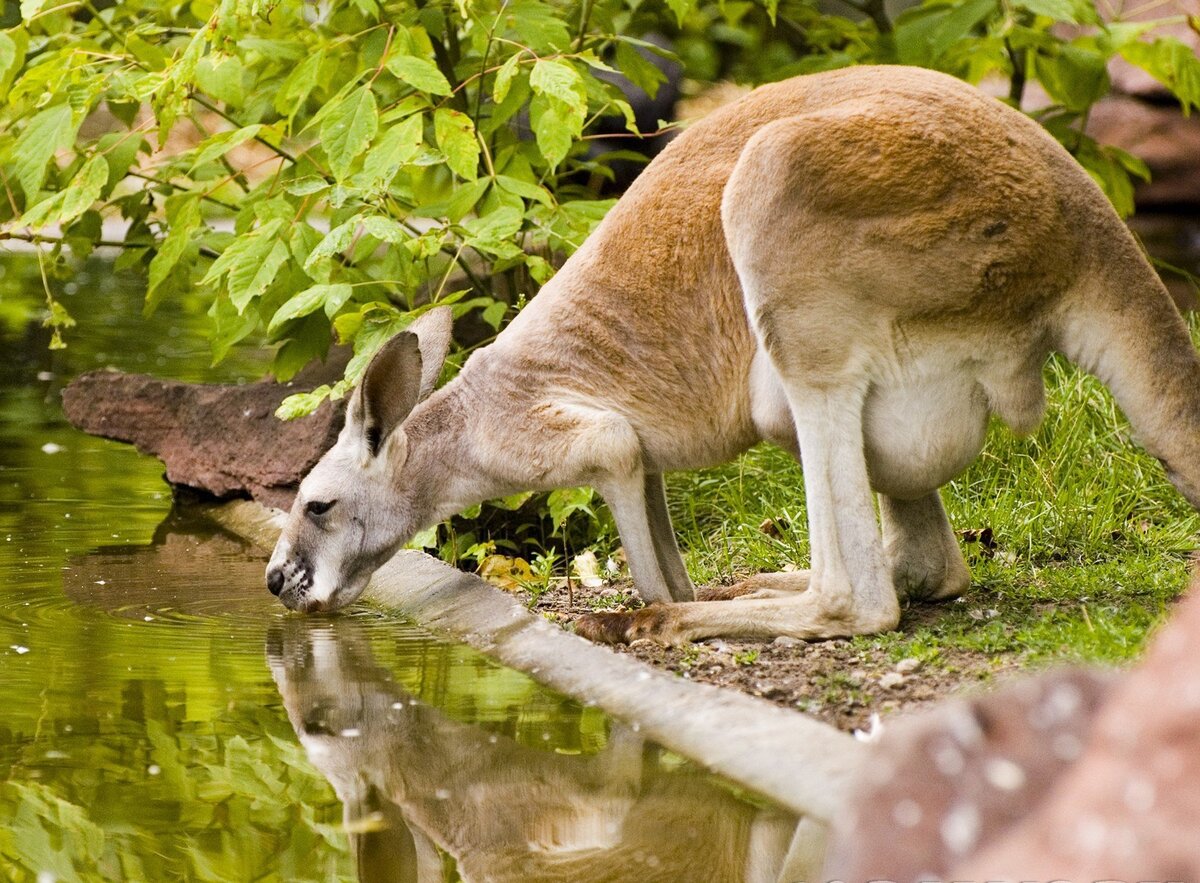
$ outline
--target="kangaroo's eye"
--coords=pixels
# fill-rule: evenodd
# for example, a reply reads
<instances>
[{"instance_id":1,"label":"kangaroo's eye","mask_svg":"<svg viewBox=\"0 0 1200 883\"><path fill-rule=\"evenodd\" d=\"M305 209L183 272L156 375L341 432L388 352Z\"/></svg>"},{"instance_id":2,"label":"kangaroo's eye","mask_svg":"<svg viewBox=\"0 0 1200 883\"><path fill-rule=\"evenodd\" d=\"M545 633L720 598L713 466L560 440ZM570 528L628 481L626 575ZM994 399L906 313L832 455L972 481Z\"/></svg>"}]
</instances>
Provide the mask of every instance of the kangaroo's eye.
<instances>
[{"instance_id":1,"label":"kangaroo's eye","mask_svg":"<svg viewBox=\"0 0 1200 883\"><path fill-rule=\"evenodd\" d=\"M305 513L310 516L321 516L328 512L335 504L337 500L327 501L314 501L307 502L305 509Z\"/></svg>"}]
</instances>

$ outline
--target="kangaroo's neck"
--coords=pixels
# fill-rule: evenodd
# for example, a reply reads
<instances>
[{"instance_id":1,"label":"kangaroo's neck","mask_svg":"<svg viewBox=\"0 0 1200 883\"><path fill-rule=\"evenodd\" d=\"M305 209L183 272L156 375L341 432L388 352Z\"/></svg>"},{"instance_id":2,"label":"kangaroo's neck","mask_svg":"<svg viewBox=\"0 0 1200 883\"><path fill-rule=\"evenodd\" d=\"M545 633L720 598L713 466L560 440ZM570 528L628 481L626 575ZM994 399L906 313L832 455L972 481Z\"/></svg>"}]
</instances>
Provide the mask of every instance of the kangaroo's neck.
<instances>
[{"instance_id":1,"label":"kangaroo's neck","mask_svg":"<svg viewBox=\"0 0 1200 883\"><path fill-rule=\"evenodd\" d=\"M415 490L424 501L432 519L439 521L476 503L509 495L524 490L517 470L506 469L504 461L493 456L498 439L503 439L507 424L514 432L520 422L521 404L526 397L521 391L490 377L493 372L475 363L480 360L474 359L458 376L419 405L405 422L404 429L408 437L408 462L405 475L421 477L421 486Z\"/></svg>"}]
</instances>

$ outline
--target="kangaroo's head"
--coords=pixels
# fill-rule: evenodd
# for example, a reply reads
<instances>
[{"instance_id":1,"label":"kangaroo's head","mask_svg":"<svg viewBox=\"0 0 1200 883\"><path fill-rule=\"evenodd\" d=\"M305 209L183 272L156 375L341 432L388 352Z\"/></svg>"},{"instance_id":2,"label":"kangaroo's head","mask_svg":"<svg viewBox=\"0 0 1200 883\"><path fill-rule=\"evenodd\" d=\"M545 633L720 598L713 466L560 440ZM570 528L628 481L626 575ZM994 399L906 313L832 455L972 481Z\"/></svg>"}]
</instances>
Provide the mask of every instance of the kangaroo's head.
<instances>
[{"instance_id":1,"label":"kangaroo's head","mask_svg":"<svg viewBox=\"0 0 1200 883\"><path fill-rule=\"evenodd\" d=\"M403 423L415 406L432 392L450 344L451 312L443 306L425 314L385 343L369 364L348 405L345 425L334 445L304 479L265 573L268 587L288 608L305 611L338 609L358 599L372 574L433 517L429 489L419 469L407 469L410 449Z\"/></svg>"}]
</instances>

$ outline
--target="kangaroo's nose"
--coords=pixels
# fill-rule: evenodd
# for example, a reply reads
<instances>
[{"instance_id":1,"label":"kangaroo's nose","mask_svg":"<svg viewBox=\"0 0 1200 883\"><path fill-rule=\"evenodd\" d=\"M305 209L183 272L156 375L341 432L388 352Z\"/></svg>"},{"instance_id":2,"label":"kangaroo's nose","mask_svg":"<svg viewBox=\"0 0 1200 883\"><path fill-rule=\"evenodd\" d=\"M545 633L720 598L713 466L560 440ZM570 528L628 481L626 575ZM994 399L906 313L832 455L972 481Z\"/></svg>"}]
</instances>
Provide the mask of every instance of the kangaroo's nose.
<instances>
[{"instance_id":1,"label":"kangaroo's nose","mask_svg":"<svg viewBox=\"0 0 1200 883\"><path fill-rule=\"evenodd\" d=\"M284 586L285 578L281 568L271 568L267 574L267 586L272 595L278 596Z\"/></svg>"}]
</instances>

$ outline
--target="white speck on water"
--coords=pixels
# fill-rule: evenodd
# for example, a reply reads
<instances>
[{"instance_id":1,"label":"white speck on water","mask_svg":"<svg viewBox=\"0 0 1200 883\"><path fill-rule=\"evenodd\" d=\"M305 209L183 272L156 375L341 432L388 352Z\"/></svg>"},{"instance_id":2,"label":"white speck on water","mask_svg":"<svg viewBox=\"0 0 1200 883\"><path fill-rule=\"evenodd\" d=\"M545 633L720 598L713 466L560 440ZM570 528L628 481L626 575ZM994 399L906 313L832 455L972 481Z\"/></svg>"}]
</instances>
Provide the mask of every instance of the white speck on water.
<instances>
[{"instance_id":1,"label":"white speck on water","mask_svg":"<svg viewBox=\"0 0 1200 883\"><path fill-rule=\"evenodd\" d=\"M551 738L551 734L548 732L543 732L541 736L543 741L549 741Z\"/></svg>"},{"instance_id":2,"label":"white speck on water","mask_svg":"<svg viewBox=\"0 0 1200 883\"><path fill-rule=\"evenodd\" d=\"M494 734L488 735L488 740L489 744L497 744L498 740L498 736Z\"/></svg>"},{"instance_id":3,"label":"white speck on water","mask_svg":"<svg viewBox=\"0 0 1200 883\"><path fill-rule=\"evenodd\" d=\"M356 738L361 736L361 730L357 728L347 728L340 731L340 736L346 738Z\"/></svg>"},{"instance_id":4,"label":"white speck on water","mask_svg":"<svg viewBox=\"0 0 1200 883\"><path fill-rule=\"evenodd\" d=\"M64 450L63 447L53 442L49 442L41 445L41 451L46 454L51 455L56 454Z\"/></svg>"},{"instance_id":5,"label":"white speck on water","mask_svg":"<svg viewBox=\"0 0 1200 883\"><path fill-rule=\"evenodd\" d=\"M410 706L414 706L418 705L418 700L414 698L410 698L408 701L408 705Z\"/></svg>"},{"instance_id":6,"label":"white speck on water","mask_svg":"<svg viewBox=\"0 0 1200 883\"><path fill-rule=\"evenodd\" d=\"M403 710L404 706L404 703L400 701L396 701L391 704L391 708L399 710Z\"/></svg>"},{"instance_id":7,"label":"white speck on water","mask_svg":"<svg viewBox=\"0 0 1200 883\"><path fill-rule=\"evenodd\" d=\"M161 769L159 765L155 764L150 764L146 771L148 775L152 776L156 776L161 773Z\"/></svg>"},{"instance_id":8,"label":"white speck on water","mask_svg":"<svg viewBox=\"0 0 1200 883\"><path fill-rule=\"evenodd\" d=\"M968 803L960 803L951 808L943 820L940 829L942 840L953 853L961 855L972 849L977 841L980 830L980 816L977 807Z\"/></svg>"},{"instance_id":9,"label":"white speck on water","mask_svg":"<svg viewBox=\"0 0 1200 883\"><path fill-rule=\"evenodd\" d=\"M434 792L434 796L439 800L448 800L451 796L451 792L447 789L441 788L443 789L438 789Z\"/></svg>"},{"instance_id":10,"label":"white speck on water","mask_svg":"<svg viewBox=\"0 0 1200 883\"><path fill-rule=\"evenodd\" d=\"M1017 763L1005 758L989 758L984 765L984 775L989 784L1000 790L1007 791L1016 791L1024 786L1027 778L1025 772Z\"/></svg>"},{"instance_id":11,"label":"white speck on water","mask_svg":"<svg viewBox=\"0 0 1200 883\"><path fill-rule=\"evenodd\" d=\"M37 380L45 382L53 380L55 376L53 372L47 371L39 371L36 375Z\"/></svg>"},{"instance_id":12,"label":"white speck on water","mask_svg":"<svg viewBox=\"0 0 1200 883\"><path fill-rule=\"evenodd\" d=\"M631 729L635 732L639 732L641 728L640 723L635 722L631 725Z\"/></svg>"},{"instance_id":13,"label":"white speck on water","mask_svg":"<svg viewBox=\"0 0 1200 883\"><path fill-rule=\"evenodd\" d=\"M146 622L150 622L154 620L154 617L150 615L145 615L142 619Z\"/></svg>"},{"instance_id":14,"label":"white speck on water","mask_svg":"<svg viewBox=\"0 0 1200 883\"><path fill-rule=\"evenodd\" d=\"M19 655L23 655L30 652L30 648L20 645L10 645L10 649L14 651Z\"/></svg>"},{"instance_id":15,"label":"white speck on water","mask_svg":"<svg viewBox=\"0 0 1200 883\"><path fill-rule=\"evenodd\" d=\"M100 585L102 586L107 584L106 580L100 579L102 580L96 580L95 583L96 585Z\"/></svg>"},{"instance_id":16,"label":"white speck on water","mask_svg":"<svg viewBox=\"0 0 1200 883\"><path fill-rule=\"evenodd\" d=\"M892 817L896 824L904 828L915 828L920 822L924 814L919 806L913 799L905 798L894 805L892 812Z\"/></svg>"},{"instance_id":17,"label":"white speck on water","mask_svg":"<svg viewBox=\"0 0 1200 883\"><path fill-rule=\"evenodd\" d=\"M70 756L64 752L56 750L49 750L44 753L44 759L55 760L66 759Z\"/></svg>"}]
</instances>

